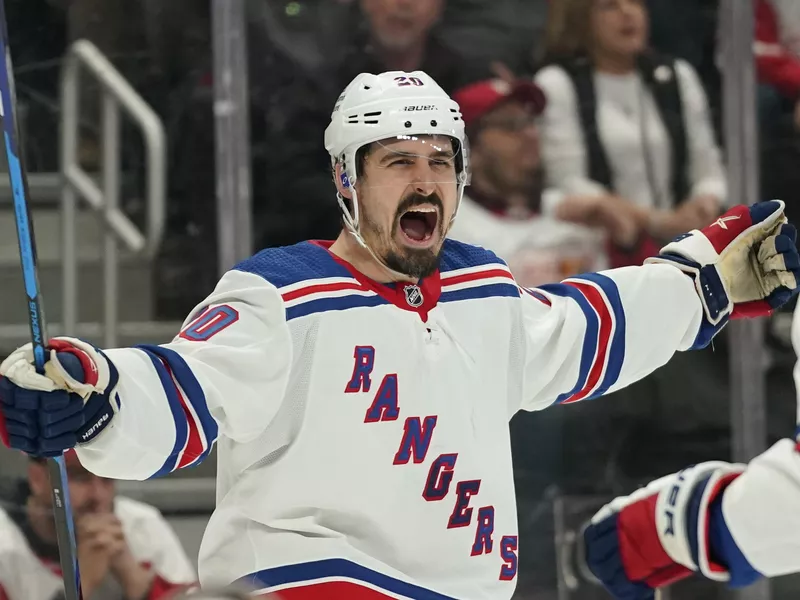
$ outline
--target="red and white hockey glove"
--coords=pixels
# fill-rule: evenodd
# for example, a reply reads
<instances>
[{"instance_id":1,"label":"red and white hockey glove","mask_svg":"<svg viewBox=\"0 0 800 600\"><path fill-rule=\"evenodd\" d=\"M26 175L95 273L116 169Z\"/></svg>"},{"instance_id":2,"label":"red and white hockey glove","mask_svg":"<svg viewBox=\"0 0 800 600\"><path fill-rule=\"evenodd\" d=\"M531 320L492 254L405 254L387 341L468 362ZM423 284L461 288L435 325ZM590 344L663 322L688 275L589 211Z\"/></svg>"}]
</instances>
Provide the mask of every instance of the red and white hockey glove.
<instances>
[{"instance_id":1,"label":"red and white hockey glove","mask_svg":"<svg viewBox=\"0 0 800 600\"><path fill-rule=\"evenodd\" d=\"M745 470L745 466L718 462L706 462L657 480L629 496L618 498L602 508L593 518L584 532L585 558L587 566L617 600L651 600L657 588L682 579L696 572L716 581L727 581L729 577L726 569L712 561L709 543L709 521L712 505L726 487Z\"/></svg>"},{"instance_id":2,"label":"red and white hockey glove","mask_svg":"<svg viewBox=\"0 0 800 600\"><path fill-rule=\"evenodd\" d=\"M703 305L705 318L694 347L704 347L725 324L729 318L753 317L767 315L785 303L797 292L800 279L800 258L795 244L797 233L793 225L788 224L784 214L784 203L778 199L750 206L736 206L707 227L684 234L665 246L657 257L648 258L645 262L673 264L691 276Z\"/></svg>"},{"instance_id":3,"label":"red and white hockey glove","mask_svg":"<svg viewBox=\"0 0 800 600\"><path fill-rule=\"evenodd\" d=\"M74 338L63 337L51 339L48 346L49 354L44 374L37 373L33 363L33 351L30 343L18 348L0 364L0 437L5 445L36 456L55 456L78 444L90 442L110 423L119 406L115 391L118 380L117 370L102 352L85 342Z\"/></svg>"}]
</instances>

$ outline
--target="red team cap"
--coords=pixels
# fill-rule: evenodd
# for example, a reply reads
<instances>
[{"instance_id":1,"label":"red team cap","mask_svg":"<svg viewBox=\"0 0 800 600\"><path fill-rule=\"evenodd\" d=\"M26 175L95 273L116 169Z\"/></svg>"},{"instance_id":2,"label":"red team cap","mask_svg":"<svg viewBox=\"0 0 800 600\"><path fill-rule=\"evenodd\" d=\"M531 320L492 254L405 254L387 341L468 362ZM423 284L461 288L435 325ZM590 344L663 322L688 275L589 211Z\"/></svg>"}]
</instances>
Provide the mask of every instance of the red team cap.
<instances>
[{"instance_id":1,"label":"red team cap","mask_svg":"<svg viewBox=\"0 0 800 600\"><path fill-rule=\"evenodd\" d=\"M463 119L466 124L472 123L506 100L515 100L529 106L536 115L541 114L546 105L546 99L543 91L532 81L522 80L512 83L499 79L492 79L474 83L460 89L453 94L453 99L459 104Z\"/></svg>"}]
</instances>

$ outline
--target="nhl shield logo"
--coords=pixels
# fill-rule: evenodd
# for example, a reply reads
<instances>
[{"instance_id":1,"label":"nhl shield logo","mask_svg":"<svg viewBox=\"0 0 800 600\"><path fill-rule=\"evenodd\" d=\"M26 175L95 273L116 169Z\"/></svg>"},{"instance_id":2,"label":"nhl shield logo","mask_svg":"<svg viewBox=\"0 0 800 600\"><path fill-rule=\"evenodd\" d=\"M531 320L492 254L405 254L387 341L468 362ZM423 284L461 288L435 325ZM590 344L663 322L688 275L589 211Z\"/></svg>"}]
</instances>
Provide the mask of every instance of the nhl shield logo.
<instances>
[{"instance_id":1,"label":"nhl shield logo","mask_svg":"<svg viewBox=\"0 0 800 600\"><path fill-rule=\"evenodd\" d=\"M417 285L409 285L404 288L404 290L406 301L410 306L416 308L422 305L424 300L422 293L420 289Z\"/></svg>"}]
</instances>

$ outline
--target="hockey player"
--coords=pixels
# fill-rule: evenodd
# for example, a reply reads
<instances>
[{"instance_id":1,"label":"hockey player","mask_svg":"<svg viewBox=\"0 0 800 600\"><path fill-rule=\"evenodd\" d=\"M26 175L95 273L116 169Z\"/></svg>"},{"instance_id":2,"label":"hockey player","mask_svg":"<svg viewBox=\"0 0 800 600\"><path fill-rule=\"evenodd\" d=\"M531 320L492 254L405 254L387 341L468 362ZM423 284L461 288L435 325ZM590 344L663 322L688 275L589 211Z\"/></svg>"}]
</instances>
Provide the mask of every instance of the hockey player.
<instances>
[{"instance_id":1,"label":"hockey player","mask_svg":"<svg viewBox=\"0 0 800 600\"><path fill-rule=\"evenodd\" d=\"M54 338L44 375L34 371L30 346L19 348L0 365L2 406L10 446L44 456L75 446L84 466L102 476L143 480L199 463L218 442L217 508L207 527L199 558L201 585L242 584L289 599L344 598L511 598L516 581L518 544L508 423L513 413L596 397L624 386L663 365L675 352L705 346L731 317L765 314L795 294L800 268L793 228L785 223L781 201L736 208L703 232L691 232L645 266L586 275L534 290L520 289L502 261L489 251L445 239L468 179L468 154L459 107L424 72L360 74L338 98L325 138L345 227L337 240L263 250L225 274L212 294L197 306L171 344L100 350L78 339Z\"/></svg>"},{"instance_id":2,"label":"hockey player","mask_svg":"<svg viewBox=\"0 0 800 600\"><path fill-rule=\"evenodd\" d=\"M620 600L648 600L654 597L654 589L685 578L694 573L736 588L744 587L762 578L800 572L800 413L795 439L782 439L747 465L708 461L660 479L629 496L616 499L596 514L584 533L587 565L613 595ZM800 305L794 312L792 340L795 351L800 358ZM799 358L794 370L795 385L800 396L800 362Z\"/></svg>"}]
</instances>

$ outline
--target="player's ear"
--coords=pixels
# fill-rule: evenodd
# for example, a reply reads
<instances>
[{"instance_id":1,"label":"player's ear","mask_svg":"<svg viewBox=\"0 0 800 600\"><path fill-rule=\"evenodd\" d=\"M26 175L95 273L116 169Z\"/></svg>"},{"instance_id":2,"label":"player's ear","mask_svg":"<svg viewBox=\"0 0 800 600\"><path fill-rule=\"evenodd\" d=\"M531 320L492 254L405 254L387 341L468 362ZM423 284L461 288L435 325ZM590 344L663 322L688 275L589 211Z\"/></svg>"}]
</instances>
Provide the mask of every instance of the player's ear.
<instances>
[{"instance_id":1,"label":"player's ear","mask_svg":"<svg viewBox=\"0 0 800 600\"><path fill-rule=\"evenodd\" d=\"M352 200L352 195L351 184L342 167L342 163L336 163L334 170L334 181L338 192L344 198Z\"/></svg>"}]
</instances>

